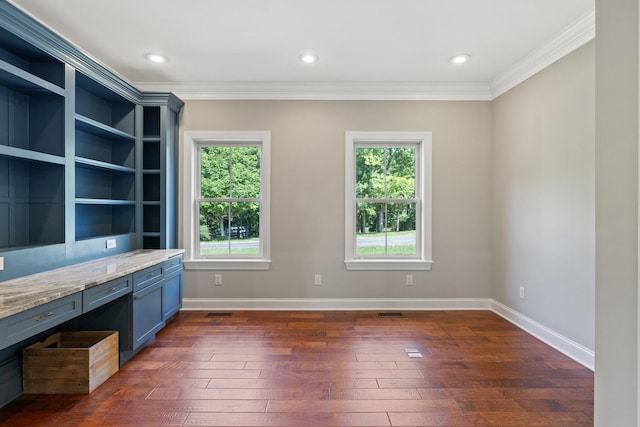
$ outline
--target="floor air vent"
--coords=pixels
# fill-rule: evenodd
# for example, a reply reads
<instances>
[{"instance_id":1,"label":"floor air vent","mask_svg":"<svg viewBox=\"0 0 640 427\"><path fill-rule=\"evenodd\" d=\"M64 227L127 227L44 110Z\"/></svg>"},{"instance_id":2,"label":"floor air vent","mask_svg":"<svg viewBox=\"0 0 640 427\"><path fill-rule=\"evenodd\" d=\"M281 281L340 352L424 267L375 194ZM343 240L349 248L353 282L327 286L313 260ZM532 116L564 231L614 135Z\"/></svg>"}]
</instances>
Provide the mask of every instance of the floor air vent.
<instances>
[{"instance_id":1,"label":"floor air vent","mask_svg":"<svg viewBox=\"0 0 640 427\"><path fill-rule=\"evenodd\" d=\"M378 313L378 317L403 317L403 314L399 312L381 312L383 313Z\"/></svg>"},{"instance_id":2,"label":"floor air vent","mask_svg":"<svg viewBox=\"0 0 640 427\"><path fill-rule=\"evenodd\" d=\"M233 313L229 312L209 312L206 317L231 317Z\"/></svg>"}]
</instances>

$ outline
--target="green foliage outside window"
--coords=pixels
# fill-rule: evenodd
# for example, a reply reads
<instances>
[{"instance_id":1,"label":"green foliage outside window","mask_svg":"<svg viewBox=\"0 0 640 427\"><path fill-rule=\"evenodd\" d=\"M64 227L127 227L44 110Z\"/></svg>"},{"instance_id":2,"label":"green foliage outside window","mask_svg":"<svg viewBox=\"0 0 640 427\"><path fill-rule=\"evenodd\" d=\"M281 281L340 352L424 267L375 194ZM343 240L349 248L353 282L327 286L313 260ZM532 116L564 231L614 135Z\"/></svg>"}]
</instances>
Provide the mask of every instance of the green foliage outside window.
<instances>
[{"instance_id":1,"label":"green foliage outside window","mask_svg":"<svg viewBox=\"0 0 640 427\"><path fill-rule=\"evenodd\" d=\"M245 239L259 237L260 202L256 202L260 197L260 146L215 146L202 146L200 150L201 180L200 184L201 190L200 199L208 199L200 202L200 238L202 242L232 239Z\"/></svg>"},{"instance_id":2,"label":"green foliage outside window","mask_svg":"<svg viewBox=\"0 0 640 427\"><path fill-rule=\"evenodd\" d=\"M416 222L417 218L416 201L416 146L358 146L355 151L356 169L355 189L356 193L355 210L356 236L356 253L363 256L376 255L413 255L417 254L416 239Z\"/></svg>"},{"instance_id":3,"label":"green foliage outside window","mask_svg":"<svg viewBox=\"0 0 640 427\"><path fill-rule=\"evenodd\" d=\"M416 223L415 204L409 202L415 198L415 159L416 151L414 147L390 147L356 147L356 197L359 201L356 205L357 228L360 233L394 231L415 230ZM400 202L405 199L408 203Z\"/></svg>"}]
</instances>

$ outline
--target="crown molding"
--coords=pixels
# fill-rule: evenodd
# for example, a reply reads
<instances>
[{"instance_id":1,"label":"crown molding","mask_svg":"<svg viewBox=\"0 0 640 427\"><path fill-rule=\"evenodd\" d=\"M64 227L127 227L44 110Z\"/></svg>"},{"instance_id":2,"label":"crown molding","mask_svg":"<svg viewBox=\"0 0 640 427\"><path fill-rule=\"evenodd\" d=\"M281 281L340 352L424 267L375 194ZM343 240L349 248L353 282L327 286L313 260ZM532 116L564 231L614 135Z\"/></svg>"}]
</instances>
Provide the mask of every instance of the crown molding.
<instances>
[{"instance_id":1,"label":"crown molding","mask_svg":"<svg viewBox=\"0 0 640 427\"><path fill-rule=\"evenodd\" d=\"M595 38L595 8L593 8L573 24L487 83L439 83L403 82L272 82L268 81L202 82L138 82L132 84L142 91L151 91L172 92L183 100L404 100L427 101L491 101L568 54Z\"/></svg>"},{"instance_id":2,"label":"crown molding","mask_svg":"<svg viewBox=\"0 0 640 427\"><path fill-rule=\"evenodd\" d=\"M568 54L595 38L595 8L586 13L585 15L548 42L535 50L511 67L496 77L489 83L492 99L496 98Z\"/></svg>"},{"instance_id":3,"label":"crown molding","mask_svg":"<svg viewBox=\"0 0 640 427\"><path fill-rule=\"evenodd\" d=\"M492 100L489 85L485 83L457 83L442 84L387 82L260 82L210 82L180 83L155 83L139 82L134 85L142 91L153 91L172 92L183 100L418 100L458 101L463 100L485 101Z\"/></svg>"},{"instance_id":4,"label":"crown molding","mask_svg":"<svg viewBox=\"0 0 640 427\"><path fill-rule=\"evenodd\" d=\"M144 106L150 105L151 106L166 105L169 109L174 111L179 112L184 105L184 102L172 93L168 92L143 92L141 97L141 101L140 103Z\"/></svg>"},{"instance_id":5,"label":"crown molding","mask_svg":"<svg viewBox=\"0 0 640 427\"><path fill-rule=\"evenodd\" d=\"M0 16L8 30L21 37L27 39L37 47L70 64L75 68L90 75L104 85L129 99L140 100L142 91L159 92L172 92L184 100L384 100L449 101L491 101L561 58L595 38L595 7L571 26L487 83L444 83L398 82L196 82L157 83L151 82L130 82L56 34L42 23L14 4L6 1L0 1Z\"/></svg>"},{"instance_id":6,"label":"crown molding","mask_svg":"<svg viewBox=\"0 0 640 427\"><path fill-rule=\"evenodd\" d=\"M28 42L37 48L66 63L127 99L134 102L139 102L141 94L130 82L101 63L86 52L71 43L55 32L39 20L12 2L0 1L0 17L1 27L20 38Z\"/></svg>"}]
</instances>

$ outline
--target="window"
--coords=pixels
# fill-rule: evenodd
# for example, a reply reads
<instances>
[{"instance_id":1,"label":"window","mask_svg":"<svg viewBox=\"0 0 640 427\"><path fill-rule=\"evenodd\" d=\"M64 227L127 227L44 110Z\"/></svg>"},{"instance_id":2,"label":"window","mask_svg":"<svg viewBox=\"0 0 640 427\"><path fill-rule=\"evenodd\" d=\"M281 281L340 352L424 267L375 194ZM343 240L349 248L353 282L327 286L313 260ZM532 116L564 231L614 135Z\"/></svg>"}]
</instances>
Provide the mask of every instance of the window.
<instances>
[{"instance_id":1,"label":"window","mask_svg":"<svg viewBox=\"0 0 640 427\"><path fill-rule=\"evenodd\" d=\"M269 188L270 132L186 132L185 134L185 170L184 195L191 200L185 200L185 230L184 234L186 258L185 267L193 269L268 269L270 265L269 254Z\"/></svg>"},{"instance_id":2,"label":"window","mask_svg":"<svg viewBox=\"0 0 640 427\"><path fill-rule=\"evenodd\" d=\"M345 202L345 266L351 270L430 270L432 264L431 255L431 132L347 132L345 154L346 163Z\"/></svg>"}]
</instances>

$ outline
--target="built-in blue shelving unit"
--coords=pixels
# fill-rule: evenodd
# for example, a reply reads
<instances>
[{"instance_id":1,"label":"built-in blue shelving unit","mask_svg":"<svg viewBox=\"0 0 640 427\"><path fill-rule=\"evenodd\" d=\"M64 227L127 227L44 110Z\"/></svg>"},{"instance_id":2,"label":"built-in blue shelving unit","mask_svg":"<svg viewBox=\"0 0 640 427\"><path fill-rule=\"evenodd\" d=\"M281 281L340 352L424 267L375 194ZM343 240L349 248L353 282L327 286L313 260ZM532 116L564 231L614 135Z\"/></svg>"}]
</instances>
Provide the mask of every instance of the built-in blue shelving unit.
<instances>
[{"instance_id":1,"label":"built-in blue shelving unit","mask_svg":"<svg viewBox=\"0 0 640 427\"><path fill-rule=\"evenodd\" d=\"M140 248L173 248L177 246L176 225L176 187L178 114L184 103L170 93L143 93L4 0L0 0L0 257L4 258L5 269L0 272L0 281L57 267ZM106 240L116 241L116 248L107 248Z\"/></svg>"}]
</instances>

